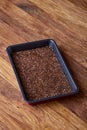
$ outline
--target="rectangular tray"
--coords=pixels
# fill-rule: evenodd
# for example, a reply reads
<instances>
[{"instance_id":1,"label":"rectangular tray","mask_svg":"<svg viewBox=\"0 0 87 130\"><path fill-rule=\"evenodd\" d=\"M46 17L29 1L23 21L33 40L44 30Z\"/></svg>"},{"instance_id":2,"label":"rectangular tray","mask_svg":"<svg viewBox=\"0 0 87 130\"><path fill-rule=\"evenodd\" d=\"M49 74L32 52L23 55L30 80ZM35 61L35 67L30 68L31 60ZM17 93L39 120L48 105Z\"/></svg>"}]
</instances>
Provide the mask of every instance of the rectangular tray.
<instances>
[{"instance_id":1,"label":"rectangular tray","mask_svg":"<svg viewBox=\"0 0 87 130\"><path fill-rule=\"evenodd\" d=\"M6 50L7 52L11 63L16 76L18 82L23 96L25 100L26 101L31 104L38 103L44 101L56 99L58 98L67 96L72 95L78 92L78 88L68 68L63 58L59 49L57 45L53 39L47 39L45 40L36 41L32 42L29 42L21 44L14 45L8 46ZM32 100L27 100L26 93L25 95L24 90L18 74L17 70L15 66L14 61L12 57L13 52L21 51L24 50L28 50L36 48L44 47L46 46L51 46L53 48L54 52L56 55L57 59L58 59L63 70L68 80L70 85L72 88L72 92L68 93L69 94L64 94L50 97L44 98L37 100L36 99L31 101Z\"/></svg>"}]
</instances>

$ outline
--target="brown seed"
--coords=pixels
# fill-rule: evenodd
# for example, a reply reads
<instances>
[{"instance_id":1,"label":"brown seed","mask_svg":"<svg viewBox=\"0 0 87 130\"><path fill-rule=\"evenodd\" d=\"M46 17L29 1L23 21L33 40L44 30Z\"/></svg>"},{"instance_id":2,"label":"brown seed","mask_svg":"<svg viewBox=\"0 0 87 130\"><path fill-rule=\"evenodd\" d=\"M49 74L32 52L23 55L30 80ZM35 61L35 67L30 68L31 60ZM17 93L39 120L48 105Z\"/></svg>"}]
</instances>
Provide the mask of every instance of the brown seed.
<instances>
[{"instance_id":1,"label":"brown seed","mask_svg":"<svg viewBox=\"0 0 87 130\"><path fill-rule=\"evenodd\" d=\"M59 62L56 57L55 53L54 53L52 48L47 46L45 47L30 50L26 50L17 52L14 52L13 55L14 62L16 66L17 70L23 85L24 89L24 91L26 95L29 100L39 99L43 98L50 97L62 94L64 94L68 93L72 91L72 88L71 88L67 79L63 71Z\"/></svg>"}]
</instances>

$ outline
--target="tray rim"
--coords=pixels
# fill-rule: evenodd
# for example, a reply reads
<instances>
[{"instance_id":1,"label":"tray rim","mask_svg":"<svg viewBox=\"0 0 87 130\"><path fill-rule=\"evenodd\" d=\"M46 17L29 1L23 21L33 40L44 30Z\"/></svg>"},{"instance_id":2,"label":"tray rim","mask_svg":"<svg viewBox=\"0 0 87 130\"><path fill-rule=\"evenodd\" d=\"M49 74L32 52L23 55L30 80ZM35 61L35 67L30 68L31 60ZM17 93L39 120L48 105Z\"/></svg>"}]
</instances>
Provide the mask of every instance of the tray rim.
<instances>
[{"instance_id":1,"label":"tray rim","mask_svg":"<svg viewBox=\"0 0 87 130\"><path fill-rule=\"evenodd\" d=\"M9 59L15 74L17 80L23 96L24 100L31 104L37 103L45 101L57 99L61 97L65 97L71 95L73 95L79 92L79 89L74 79L73 78L73 77L64 59L60 51L58 46L54 40L52 39L46 39L42 40L30 42L23 43L19 44L11 45L6 48L7 53L9 57ZM68 81L70 77L72 81L75 88L74 91L70 92L71 93L62 94L54 96L52 96L44 98L39 99L29 100L26 98L26 94L25 94L22 86L23 86L21 83L20 79L18 75L17 70L13 61L13 59L11 55L12 54L11 50L12 52L12 48L19 47L20 49L20 46L25 46L27 43L29 47L29 44L33 44L38 43L40 44L42 42L50 42L52 46L53 45L54 45L56 49L56 51L59 56L59 58L57 57L61 62L60 65L62 62L62 66L64 66L64 68L62 68L64 72L68 73L69 77L67 77ZM66 68L66 70L63 69ZM24 50L26 50L25 48ZM29 50L28 48L27 50ZM70 81L69 82L70 84Z\"/></svg>"}]
</instances>

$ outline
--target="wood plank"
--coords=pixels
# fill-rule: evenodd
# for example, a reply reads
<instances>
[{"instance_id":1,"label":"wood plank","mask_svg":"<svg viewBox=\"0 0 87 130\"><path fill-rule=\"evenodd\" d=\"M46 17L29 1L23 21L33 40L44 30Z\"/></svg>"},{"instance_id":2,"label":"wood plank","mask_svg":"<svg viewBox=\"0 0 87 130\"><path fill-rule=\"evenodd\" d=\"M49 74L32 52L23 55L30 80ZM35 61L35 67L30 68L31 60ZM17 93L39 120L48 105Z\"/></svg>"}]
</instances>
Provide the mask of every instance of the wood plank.
<instances>
[{"instance_id":1,"label":"wood plank","mask_svg":"<svg viewBox=\"0 0 87 130\"><path fill-rule=\"evenodd\" d=\"M65 1L57 0L49 0L45 1L35 0L24 0L26 1L20 0L4 0L0 2L0 59L0 115L0 128L7 130L17 129L19 130L23 129L30 130L49 130L68 129L72 130L73 129L78 130L76 129L85 130L87 127L87 101L86 103L87 95L87 85L86 81L87 73L87 0L77 0L79 1L71 0L63 0ZM76 96L72 96L68 98L61 99L57 101L40 104L36 106L31 106L25 103L22 96L17 82L5 50L8 45L22 43L29 41L33 41L42 39L51 38L55 39L59 47L62 52L71 71L79 87L80 91Z\"/></svg>"}]
</instances>

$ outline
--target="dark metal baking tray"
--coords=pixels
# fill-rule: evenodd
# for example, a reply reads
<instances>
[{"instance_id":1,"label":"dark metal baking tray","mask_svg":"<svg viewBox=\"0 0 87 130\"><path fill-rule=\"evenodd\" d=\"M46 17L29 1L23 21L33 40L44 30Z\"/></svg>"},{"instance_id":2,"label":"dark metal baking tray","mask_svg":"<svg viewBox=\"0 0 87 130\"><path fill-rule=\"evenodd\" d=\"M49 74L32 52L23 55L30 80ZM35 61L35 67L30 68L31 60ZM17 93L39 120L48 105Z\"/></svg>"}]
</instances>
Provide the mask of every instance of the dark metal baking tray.
<instances>
[{"instance_id":1,"label":"dark metal baking tray","mask_svg":"<svg viewBox=\"0 0 87 130\"><path fill-rule=\"evenodd\" d=\"M31 104L39 103L39 102L51 100L61 98L59 97L63 97L75 94L78 92L78 88L68 68L64 60L63 56L62 56L60 51L56 43L53 39L47 39L45 40L36 41L32 42L29 42L21 44L19 44L8 46L6 50L7 52L11 63L16 76L18 82L23 96L26 101ZM70 85L72 88L72 92L65 94L55 96L44 98L42 98L38 100L28 100L25 93L24 94L24 89L18 74L16 67L14 63L14 61L12 57L13 52L21 51L24 50L28 50L36 48L44 47L45 46L51 46L53 48L54 52L56 55L57 59L58 59L65 74L68 80Z\"/></svg>"}]
</instances>

